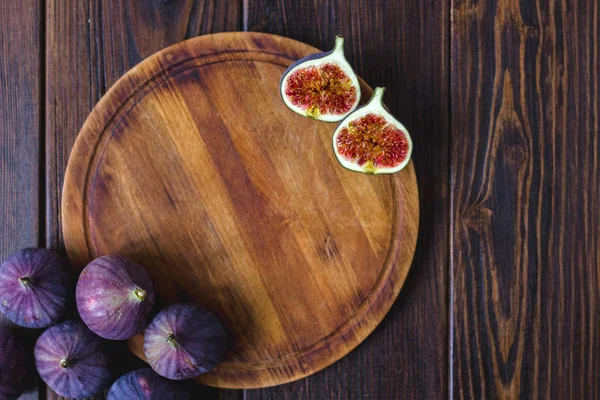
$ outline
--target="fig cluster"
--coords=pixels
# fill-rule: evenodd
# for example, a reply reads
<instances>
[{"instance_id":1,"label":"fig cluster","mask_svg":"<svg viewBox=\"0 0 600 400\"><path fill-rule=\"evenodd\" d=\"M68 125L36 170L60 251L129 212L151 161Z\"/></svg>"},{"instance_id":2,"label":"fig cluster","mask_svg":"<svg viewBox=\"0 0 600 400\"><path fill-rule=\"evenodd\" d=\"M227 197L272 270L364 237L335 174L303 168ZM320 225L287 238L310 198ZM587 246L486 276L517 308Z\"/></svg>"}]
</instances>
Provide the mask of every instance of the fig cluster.
<instances>
[{"instance_id":1,"label":"fig cluster","mask_svg":"<svg viewBox=\"0 0 600 400\"><path fill-rule=\"evenodd\" d=\"M27 328L44 328L33 348L33 357L38 374L50 388L60 395L69 398L87 398L110 387L108 400L163 399L191 399L187 387L178 381L193 378L209 371L225 358L227 347L226 334L217 317L199 305L188 303L171 305L159 311L154 318L150 319L155 297L153 284L144 267L132 260L118 255L103 256L90 262L76 280L72 275L73 270L67 261L51 250L28 247L12 255L0 265L0 311L14 324ZM25 381L31 375L27 368L31 353L13 330L4 327L0 332L0 400L16 399L22 393ZM113 373L110 341L125 340L144 332L144 352L151 367L130 372L116 380ZM69 319L72 294L80 319Z\"/></svg>"}]
</instances>

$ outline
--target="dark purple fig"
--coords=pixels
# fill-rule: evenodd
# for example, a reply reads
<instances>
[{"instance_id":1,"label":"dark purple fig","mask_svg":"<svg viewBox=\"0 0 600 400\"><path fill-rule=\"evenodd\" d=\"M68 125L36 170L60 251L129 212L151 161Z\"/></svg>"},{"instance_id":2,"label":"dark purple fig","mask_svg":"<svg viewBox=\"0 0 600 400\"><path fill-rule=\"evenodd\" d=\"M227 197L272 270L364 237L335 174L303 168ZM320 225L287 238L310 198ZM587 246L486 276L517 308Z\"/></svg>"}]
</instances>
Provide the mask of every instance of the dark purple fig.
<instances>
[{"instance_id":1,"label":"dark purple fig","mask_svg":"<svg viewBox=\"0 0 600 400\"><path fill-rule=\"evenodd\" d=\"M66 313L71 285L70 268L67 262L51 250L32 248L28 248L19 251L4 261L0 266L0 311L9 319L18 325L29 328L41 328L49 326L59 321Z\"/></svg>"},{"instance_id":2,"label":"dark purple fig","mask_svg":"<svg viewBox=\"0 0 600 400\"><path fill-rule=\"evenodd\" d=\"M227 341L225 332L219 321L214 315L198 305L192 304L177 304L166 307L158 314L146 329L144 341L144 351L147 361L158 374L170 379L179 380L193 378L210 370L225 357L227 348Z\"/></svg>"},{"instance_id":3,"label":"dark purple fig","mask_svg":"<svg viewBox=\"0 0 600 400\"><path fill-rule=\"evenodd\" d=\"M109 370L109 357L105 342L100 338L92 333L84 324L74 321L67 321L47 329L39 338L35 346L34 353L36 367L40 376L49 387L61 396L72 398L83 398L91 396L108 387L111 381L111 374Z\"/></svg>"},{"instance_id":4,"label":"dark purple fig","mask_svg":"<svg viewBox=\"0 0 600 400\"><path fill-rule=\"evenodd\" d=\"M130 372L117 380L112 386L106 400L190 400L191 397L186 387L181 383L166 379L158 375L151 368L147 368Z\"/></svg>"},{"instance_id":5,"label":"dark purple fig","mask_svg":"<svg viewBox=\"0 0 600 400\"><path fill-rule=\"evenodd\" d=\"M337 127L333 135L333 147L335 156L343 167L352 171L370 174L389 174L397 172L404 168L410 160L413 144L407 129L394 117L387 111L382 102L384 88L377 87L368 103L349 114Z\"/></svg>"},{"instance_id":6,"label":"dark purple fig","mask_svg":"<svg viewBox=\"0 0 600 400\"><path fill-rule=\"evenodd\" d=\"M22 393L25 379L28 375L27 366L27 359L25 353L24 347L22 342L16 338L15 334L7 328L0 328L0 400L9 400L16 399Z\"/></svg>"},{"instance_id":7,"label":"dark purple fig","mask_svg":"<svg viewBox=\"0 0 600 400\"><path fill-rule=\"evenodd\" d=\"M125 340L143 331L147 324L149 315L154 302L154 292L152 283L144 268L136 262L121 256L112 255L98 258L90 263L82 272L77 283L76 294L77 308L84 323L95 333L104 338L112 340Z\"/></svg>"},{"instance_id":8,"label":"dark purple fig","mask_svg":"<svg viewBox=\"0 0 600 400\"><path fill-rule=\"evenodd\" d=\"M346 61L343 48L344 40L341 36L336 36L334 49L329 52L310 55L292 64L284 73L280 82L280 94L285 105L293 111L301 115L327 122L333 122L341 120L357 107L361 96L359 81L350 64Z\"/></svg>"}]
</instances>

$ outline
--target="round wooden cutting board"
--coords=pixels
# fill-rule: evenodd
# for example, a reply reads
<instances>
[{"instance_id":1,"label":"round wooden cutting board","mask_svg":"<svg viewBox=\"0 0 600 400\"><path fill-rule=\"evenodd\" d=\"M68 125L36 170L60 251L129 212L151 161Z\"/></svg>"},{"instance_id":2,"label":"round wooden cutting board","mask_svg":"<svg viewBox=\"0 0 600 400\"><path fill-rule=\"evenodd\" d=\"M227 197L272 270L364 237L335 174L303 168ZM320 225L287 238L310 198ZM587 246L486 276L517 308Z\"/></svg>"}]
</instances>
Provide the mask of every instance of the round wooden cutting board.
<instances>
[{"instance_id":1,"label":"round wooden cutting board","mask_svg":"<svg viewBox=\"0 0 600 400\"><path fill-rule=\"evenodd\" d=\"M318 50L299 42L277 36L255 33L225 33L195 38L164 50L139 64L116 83L93 110L78 136L67 167L62 204L64 238L70 260L80 269L99 255L123 254L145 265L163 302L193 301L206 307L220 318L228 334L230 349L226 361L198 380L208 385L231 388L263 387L289 382L323 369L351 351L375 329L395 300L409 270L416 244L419 216L417 183L412 162L400 173L390 176L369 176L344 170L335 160L330 139L336 125L311 120L289 111L280 99L278 87L283 70L294 61ZM139 335L129 342L133 351L141 357L143 336ZM372 90L363 85L363 103Z\"/></svg>"}]
</instances>

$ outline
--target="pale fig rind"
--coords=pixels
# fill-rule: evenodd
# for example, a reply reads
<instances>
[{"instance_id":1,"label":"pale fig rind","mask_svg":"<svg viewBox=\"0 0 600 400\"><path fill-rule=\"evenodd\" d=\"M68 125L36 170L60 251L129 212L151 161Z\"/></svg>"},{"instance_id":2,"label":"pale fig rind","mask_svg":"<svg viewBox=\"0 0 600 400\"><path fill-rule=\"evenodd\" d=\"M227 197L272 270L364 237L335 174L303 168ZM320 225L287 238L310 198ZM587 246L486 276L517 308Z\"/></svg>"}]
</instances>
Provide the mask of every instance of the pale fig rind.
<instances>
[{"instance_id":1,"label":"pale fig rind","mask_svg":"<svg viewBox=\"0 0 600 400\"><path fill-rule=\"evenodd\" d=\"M227 340L225 332L217 317L200 306L193 304L176 304L167 307L160 312L147 327L144 340L144 353L147 361L155 372L164 377L175 380L189 379L208 372L224 359L227 349Z\"/></svg>"},{"instance_id":2,"label":"pale fig rind","mask_svg":"<svg viewBox=\"0 0 600 400\"><path fill-rule=\"evenodd\" d=\"M89 397L108 387L112 378L109 368L109 354L104 341L89 330L84 324L74 321L67 321L47 329L39 338L35 346L34 353L36 367L40 376L49 387L60 395L70 398L84 398Z\"/></svg>"},{"instance_id":3,"label":"pale fig rind","mask_svg":"<svg viewBox=\"0 0 600 400\"><path fill-rule=\"evenodd\" d=\"M59 321L65 316L69 301L69 294L73 281L71 275L71 269L68 263L56 253L50 250L37 248L27 248L19 251L8 258L0 266L0 310L6 317L17 325L29 328L42 328L47 327Z\"/></svg>"},{"instance_id":4,"label":"pale fig rind","mask_svg":"<svg viewBox=\"0 0 600 400\"><path fill-rule=\"evenodd\" d=\"M5 400L10 400L17 399L22 393L27 376L28 378L27 360L24 345L17 337L14 332L3 326L0 330L0 399Z\"/></svg>"},{"instance_id":5,"label":"pale fig rind","mask_svg":"<svg viewBox=\"0 0 600 400\"><path fill-rule=\"evenodd\" d=\"M325 122L337 122L341 120L355 109L359 104L361 95L360 84L357 76L353 69L344 56L344 37L337 35L334 47L331 51L314 54L305 57L295 62L288 67L283 74L279 84L281 98L286 106L295 113ZM356 98L352 105L347 111L342 114L331 114L329 113L321 114L315 117L308 113L306 109L298 106L292 103L285 93L289 77L299 69L314 66L319 66L327 64L328 62L337 66L350 78L352 86L356 91Z\"/></svg>"},{"instance_id":6,"label":"pale fig rind","mask_svg":"<svg viewBox=\"0 0 600 400\"><path fill-rule=\"evenodd\" d=\"M184 384L167 379L158 375L150 367L133 371L120 377L111 387L107 396L107 400L122 400L126 399L145 400L191 400L191 396Z\"/></svg>"},{"instance_id":7,"label":"pale fig rind","mask_svg":"<svg viewBox=\"0 0 600 400\"><path fill-rule=\"evenodd\" d=\"M148 318L154 302L154 291L152 283L145 269L139 264L132 260L121 256L112 255L98 258L93 261L81 272L76 289L76 302L79 313L84 323L96 334L106 339L113 340L125 340L143 331L148 322Z\"/></svg>"},{"instance_id":8,"label":"pale fig rind","mask_svg":"<svg viewBox=\"0 0 600 400\"><path fill-rule=\"evenodd\" d=\"M377 87L374 91L370 100L364 105L358 108L342 120L334 132L332 142L334 153L339 163L345 168L352 171L370 174L392 174L400 171L410 162L413 146L412 140L406 127L391 114L387 110L383 104L382 99L385 89L381 87ZM340 133L352 122L371 114L384 118L388 124L402 132L407 142L408 148L407 152L403 159L393 166L389 167L380 167L369 164L365 165L360 165L354 160L347 159L339 152L337 140Z\"/></svg>"}]
</instances>

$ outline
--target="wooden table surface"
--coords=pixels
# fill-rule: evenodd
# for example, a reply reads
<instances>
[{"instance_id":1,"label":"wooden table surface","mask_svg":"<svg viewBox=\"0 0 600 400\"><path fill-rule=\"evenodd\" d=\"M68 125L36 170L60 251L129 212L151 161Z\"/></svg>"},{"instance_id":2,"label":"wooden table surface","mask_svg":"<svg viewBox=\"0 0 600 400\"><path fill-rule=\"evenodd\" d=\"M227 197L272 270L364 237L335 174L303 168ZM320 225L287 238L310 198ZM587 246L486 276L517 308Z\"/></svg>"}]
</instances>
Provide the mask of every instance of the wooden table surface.
<instances>
[{"instance_id":1,"label":"wooden table surface","mask_svg":"<svg viewBox=\"0 0 600 400\"><path fill-rule=\"evenodd\" d=\"M353 352L324 371L291 384L260 390L234 391L197 388L197 399L346 399L529 398L584 399L600 397L600 296L599 71L599 2L595 0L318 0L0 0L0 256L4 258L24 246L45 246L63 250L60 220L60 193L69 152L86 116L104 93L121 75L146 57L167 46L193 36L231 30L261 31L283 35L329 50L336 32L346 36L348 57L368 84L388 87L387 105L409 127L415 142L414 160L420 185L421 229L413 267L396 304L377 330ZM59 398L39 383L23 399Z\"/></svg>"}]
</instances>

